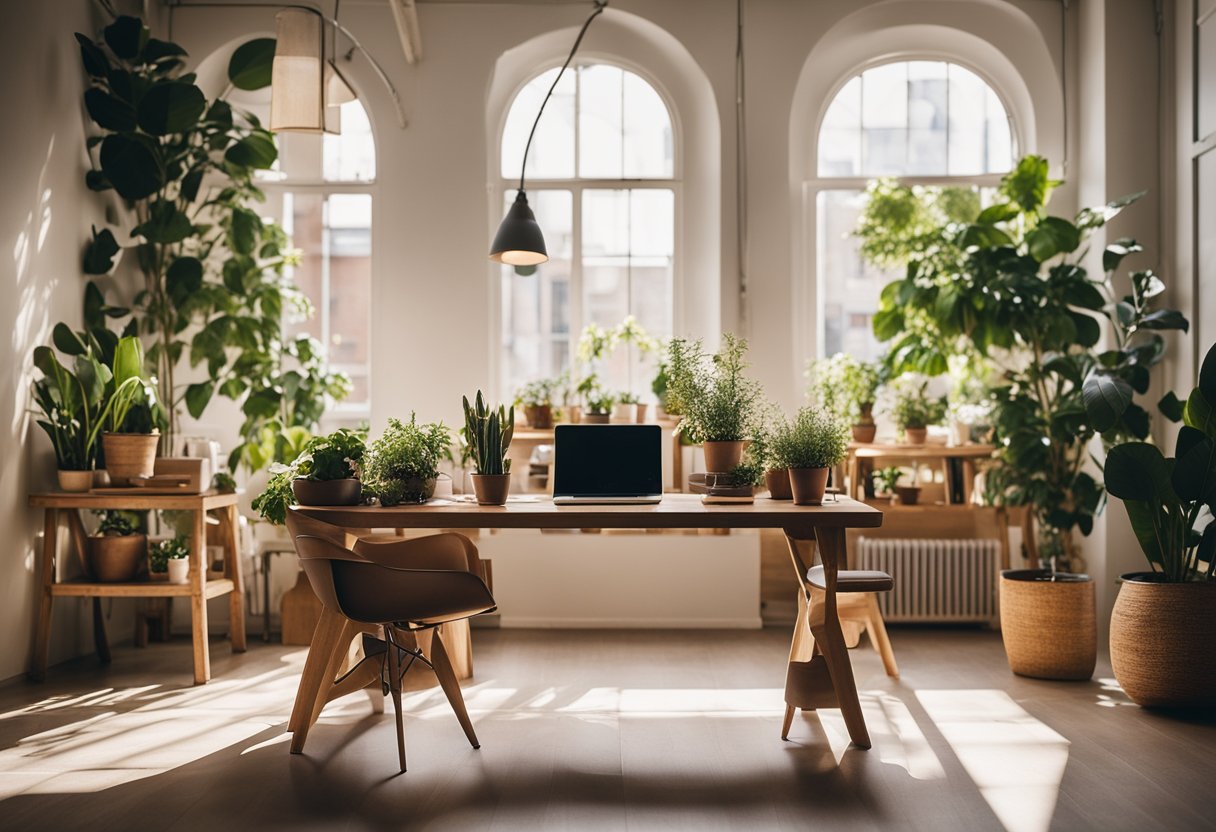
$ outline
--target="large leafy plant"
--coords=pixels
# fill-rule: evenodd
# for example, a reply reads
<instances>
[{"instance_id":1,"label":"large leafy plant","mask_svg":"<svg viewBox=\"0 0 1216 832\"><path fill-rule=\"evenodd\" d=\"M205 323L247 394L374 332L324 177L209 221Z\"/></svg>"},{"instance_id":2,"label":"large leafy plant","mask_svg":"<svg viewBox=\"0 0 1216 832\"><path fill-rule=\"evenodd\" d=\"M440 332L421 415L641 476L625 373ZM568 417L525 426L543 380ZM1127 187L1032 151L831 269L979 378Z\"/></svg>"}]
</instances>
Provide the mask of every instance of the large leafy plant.
<instances>
[{"instance_id":1,"label":"large leafy plant","mask_svg":"<svg viewBox=\"0 0 1216 832\"><path fill-rule=\"evenodd\" d=\"M759 383L745 376L747 342L725 332L722 348L715 355L706 354L700 340L673 339L668 343L667 366L668 381L667 398L669 412L681 414L678 430L692 442L747 440L755 423L762 403L762 390Z\"/></svg>"},{"instance_id":2,"label":"large leafy plant","mask_svg":"<svg viewBox=\"0 0 1216 832\"><path fill-rule=\"evenodd\" d=\"M1138 541L1158 579L1169 582L1213 580L1216 565L1216 456L1216 345L1207 352L1199 374L1198 383L1180 410L1183 423L1176 440L1174 457L1166 458L1157 446L1143 442L1130 442L1113 446L1107 455L1104 476L1109 493L1123 500ZM1179 413L1173 396L1162 409L1177 420Z\"/></svg>"},{"instance_id":3,"label":"large leafy plant","mask_svg":"<svg viewBox=\"0 0 1216 832\"><path fill-rule=\"evenodd\" d=\"M361 477L366 454L366 435L361 431L340 429L326 436L314 437L307 441L302 450L289 464L272 466L272 475L265 490L252 500L252 508L272 524L281 525L285 523L287 508L295 503L291 484L294 479L300 478L318 481L326 481Z\"/></svg>"},{"instance_id":4,"label":"large leafy plant","mask_svg":"<svg viewBox=\"0 0 1216 832\"><path fill-rule=\"evenodd\" d=\"M104 319L131 316L125 334L140 334L151 339L146 356L159 384L159 397L167 411L166 446L172 448L183 408L198 419L216 393L243 402L245 442L229 461L260 467L274 455L266 453L262 427L281 428L282 398L290 397L280 336L285 309L307 307L283 272L291 259L283 229L262 219L253 207L265 198L254 182L254 172L271 167L278 155L273 136L254 115L237 111L221 97L209 102L191 74L183 72L187 55L179 45L153 38L140 19L121 15L103 30L101 42L76 34L89 84L84 96L86 110L101 132L87 140L94 164L85 179L92 190L114 190L131 209L131 244L144 282L129 308L107 305L93 283L86 292L86 320L91 330L104 329ZM234 54L227 70L233 87L249 90L269 85L274 41L260 38L242 45ZM84 256L84 272L96 275L109 273L122 246L110 230L95 231ZM203 378L182 384L186 366L204 370ZM341 384L321 383L322 396L341 393Z\"/></svg>"},{"instance_id":5,"label":"large leafy plant","mask_svg":"<svg viewBox=\"0 0 1216 832\"><path fill-rule=\"evenodd\" d=\"M1098 435L1107 443L1149 435L1149 414L1131 399L1149 388L1150 370L1165 353L1160 330L1186 329L1187 321L1176 311L1155 309L1155 299L1165 287L1150 271L1129 274L1125 295L1116 274L1125 256L1141 249L1133 239L1121 239L1108 245L1101 256L1103 276L1092 280L1083 264L1089 236L1137 199L1136 195L1080 212L1071 220L1046 214L1052 188L1046 160L1028 155L1003 179L996 201L969 223L948 223L922 238L910 252L905 277L886 286L874 325L878 338L904 340L919 327L930 326L935 337L918 340L916 349L894 351L896 364L947 364L926 359L926 350L970 350L995 362L1003 377L993 391L993 421L1003 464L989 473L990 492L996 499L1033 508L1041 527L1055 534L1059 547L1039 554L1059 566L1077 567L1080 563L1069 534L1075 528L1088 535L1103 504L1103 488L1086 469L1089 442ZM1114 337L1111 349L1099 349L1105 318Z\"/></svg>"},{"instance_id":6,"label":"large leafy plant","mask_svg":"<svg viewBox=\"0 0 1216 832\"><path fill-rule=\"evenodd\" d=\"M452 438L449 429L441 423L418 424L415 416L411 415L410 423L391 418L385 432L370 444L364 474L364 481L368 489L378 496L382 505L387 507L406 502L424 502L432 490L425 485L438 476L440 462L449 457Z\"/></svg>"}]
</instances>

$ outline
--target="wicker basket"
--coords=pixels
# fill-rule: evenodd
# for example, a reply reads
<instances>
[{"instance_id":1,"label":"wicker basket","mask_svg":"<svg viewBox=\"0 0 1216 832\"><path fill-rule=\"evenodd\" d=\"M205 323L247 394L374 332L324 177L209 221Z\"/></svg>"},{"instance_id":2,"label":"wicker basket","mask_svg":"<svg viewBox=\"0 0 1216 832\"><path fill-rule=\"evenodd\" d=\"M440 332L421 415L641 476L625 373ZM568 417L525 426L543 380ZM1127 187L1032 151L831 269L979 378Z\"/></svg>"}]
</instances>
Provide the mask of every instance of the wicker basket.
<instances>
[{"instance_id":1,"label":"wicker basket","mask_svg":"<svg viewBox=\"0 0 1216 832\"><path fill-rule=\"evenodd\" d=\"M1129 573L1121 577L1122 583L1112 613L1110 640L1111 664L1117 681L1130 699L1144 707L1183 708L1210 708L1216 706L1216 653L1211 642L1216 629L1216 582L1164 583L1145 579L1152 573Z\"/></svg>"},{"instance_id":2,"label":"wicker basket","mask_svg":"<svg viewBox=\"0 0 1216 832\"><path fill-rule=\"evenodd\" d=\"M126 485L132 480L152 477L155 472L155 463L159 434L114 433L106 432L102 437L107 472L113 485Z\"/></svg>"},{"instance_id":3,"label":"wicker basket","mask_svg":"<svg viewBox=\"0 0 1216 832\"><path fill-rule=\"evenodd\" d=\"M1036 678L1060 680L1085 680L1092 677L1096 661L1095 588L1089 576L1058 573L1053 581L1049 570L1007 570L1002 573L1000 583L1000 612L1002 635L1010 668L1015 674Z\"/></svg>"}]
</instances>

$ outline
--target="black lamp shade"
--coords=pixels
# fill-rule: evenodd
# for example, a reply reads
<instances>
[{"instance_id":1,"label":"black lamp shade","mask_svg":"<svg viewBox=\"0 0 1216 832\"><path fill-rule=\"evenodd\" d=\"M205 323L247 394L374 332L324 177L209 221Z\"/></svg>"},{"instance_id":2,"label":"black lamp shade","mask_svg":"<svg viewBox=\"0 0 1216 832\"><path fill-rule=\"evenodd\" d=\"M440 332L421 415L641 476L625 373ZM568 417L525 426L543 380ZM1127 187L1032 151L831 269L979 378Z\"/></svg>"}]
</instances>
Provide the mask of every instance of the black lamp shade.
<instances>
[{"instance_id":1,"label":"black lamp shade","mask_svg":"<svg viewBox=\"0 0 1216 832\"><path fill-rule=\"evenodd\" d=\"M498 230L493 241L489 257L493 261L509 265L522 266L534 266L545 262L549 259L542 232L528 203L525 192L521 189Z\"/></svg>"}]
</instances>

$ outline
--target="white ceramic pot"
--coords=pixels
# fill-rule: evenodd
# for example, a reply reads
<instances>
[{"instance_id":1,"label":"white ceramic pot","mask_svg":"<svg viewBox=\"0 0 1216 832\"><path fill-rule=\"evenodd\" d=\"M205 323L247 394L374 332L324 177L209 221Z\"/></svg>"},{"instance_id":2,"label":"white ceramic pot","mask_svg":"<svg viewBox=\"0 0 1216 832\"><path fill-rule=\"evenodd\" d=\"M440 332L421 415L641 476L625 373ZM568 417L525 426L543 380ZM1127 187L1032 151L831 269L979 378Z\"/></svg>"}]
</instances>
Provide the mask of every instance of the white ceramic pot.
<instances>
[{"instance_id":1,"label":"white ceramic pot","mask_svg":"<svg viewBox=\"0 0 1216 832\"><path fill-rule=\"evenodd\" d=\"M189 578L189 558L171 558L167 561L168 569L168 578L170 583L179 584L184 584L188 582Z\"/></svg>"},{"instance_id":2,"label":"white ceramic pot","mask_svg":"<svg viewBox=\"0 0 1216 832\"><path fill-rule=\"evenodd\" d=\"M613 405L611 417L611 422L632 423L637 423L637 405L634 403L617 403Z\"/></svg>"}]
</instances>

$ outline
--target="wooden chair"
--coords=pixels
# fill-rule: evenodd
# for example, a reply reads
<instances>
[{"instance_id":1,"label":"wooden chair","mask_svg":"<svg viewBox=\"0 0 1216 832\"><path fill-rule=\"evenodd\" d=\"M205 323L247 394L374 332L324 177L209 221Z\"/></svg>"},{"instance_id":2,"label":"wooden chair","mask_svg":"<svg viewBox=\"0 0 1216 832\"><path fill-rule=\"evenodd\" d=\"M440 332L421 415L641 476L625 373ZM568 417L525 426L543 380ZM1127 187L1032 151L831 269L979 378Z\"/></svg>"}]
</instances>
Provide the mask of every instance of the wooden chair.
<instances>
[{"instance_id":1,"label":"wooden chair","mask_svg":"<svg viewBox=\"0 0 1216 832\"><path fill-rule=\"evenodd\" d=\"M310 728L327 701L379 681L391 692L395 712L400 769L406 771L405 737L401 704L401 678L417 660L432 668L472 747L480 748L456 676L437 626L492 611L497 607L481 573L476 547L463 536L449 533L411 539L358 539L353 546L341 545L329 536L313 535L298 527L291 529L302 566L324 609L312 640L289 730L293 732L292 753L301 753ZM352 640L362 631L365 657L359 665L335 679ZM429 656L419 647L418 633L430 630Z\"/></svg>"},{"instance_id":2,"label":"wooden chair","mask_svg":"<svg viewBox=\"0 0 1216 832\"><path fill-rule=\"evenodd\" d=\"M809 566L795 540L789 539L789 549L799 581L799 615L792 642L785 697L787 705L781 733L782 739L787 739L797 708L837 707L838 698L832 691L840 682L831 678L835 668L825 657L823 646L831 637L825 618L833 613L825 603L826 578L823 566ZM864 627L882 658L888 675L899 676L888 637L877 607L876 593L890 591L894 584L892 576L882 571L840 569L836 577L837 600L835 612L841 623L841 632L847 632L846 623ZM845 720L860 719L860 715L844 712Z\"/></svg>"}]
</instances>

